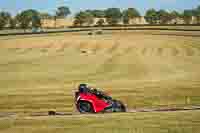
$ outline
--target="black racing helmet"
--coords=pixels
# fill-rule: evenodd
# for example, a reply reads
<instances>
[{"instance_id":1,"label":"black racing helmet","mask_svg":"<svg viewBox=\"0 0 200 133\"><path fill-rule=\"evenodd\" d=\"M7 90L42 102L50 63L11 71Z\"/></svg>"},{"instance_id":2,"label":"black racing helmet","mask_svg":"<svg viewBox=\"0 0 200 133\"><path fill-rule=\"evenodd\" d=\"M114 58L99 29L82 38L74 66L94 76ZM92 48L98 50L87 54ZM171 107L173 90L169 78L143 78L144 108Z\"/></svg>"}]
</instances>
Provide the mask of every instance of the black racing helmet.
<instances>
[{"instance_id":1,"label":"black racing helmet","mask_svg":"<svg viewBox=\"0 0 200 133\"><path fill-rule=\"evenodd\" d=\"M84 93L88 92L88 89L87 84L80 84L78 88L79 90L79 92Z\"/></svg>"}]
</instances>

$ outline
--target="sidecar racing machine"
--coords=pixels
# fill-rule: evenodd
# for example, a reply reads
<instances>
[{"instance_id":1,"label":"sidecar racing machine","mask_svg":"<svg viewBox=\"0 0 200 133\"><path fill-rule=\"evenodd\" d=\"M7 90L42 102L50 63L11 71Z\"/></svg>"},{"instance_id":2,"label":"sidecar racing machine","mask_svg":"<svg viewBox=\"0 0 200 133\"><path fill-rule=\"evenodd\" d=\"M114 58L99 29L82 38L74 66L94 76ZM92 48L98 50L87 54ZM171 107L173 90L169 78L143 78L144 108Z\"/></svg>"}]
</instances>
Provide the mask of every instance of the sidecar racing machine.
<instances>
[{"instance_id":1,"label":"sidecar racing machine","mask_svg":"<svg viewBox=\"0 0 200 133\"><path fill-rule=\"evenodd\" d=\"M121 101L117 100L114 99L103 92L97 89L91 88L86 85L88 84L80 84L76 93L75 91L75 103L77 110L81 113L88 113L111 112L126 112L126 108L124 104Z\"/></svg>"}]
</instances>

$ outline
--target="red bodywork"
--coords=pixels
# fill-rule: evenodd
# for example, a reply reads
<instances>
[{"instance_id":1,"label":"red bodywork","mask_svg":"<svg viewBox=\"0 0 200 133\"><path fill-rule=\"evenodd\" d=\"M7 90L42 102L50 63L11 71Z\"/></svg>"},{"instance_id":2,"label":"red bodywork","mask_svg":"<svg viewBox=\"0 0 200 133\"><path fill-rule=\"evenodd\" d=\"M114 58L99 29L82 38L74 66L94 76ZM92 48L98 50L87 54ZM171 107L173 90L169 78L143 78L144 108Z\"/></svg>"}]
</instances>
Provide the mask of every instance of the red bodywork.
<instances>
[{"instance_id":1,"label":"red bodywork","mask_svg":"<svg viewBox=\"0 0 200 133\"><path fill-rule=\"evenodd\" d=\"M79 93L77 98L77 102L80 100L90 102L92 105L95 113L101 112L102 111L107 107L110 105L103 100L99 98L95 95L90 93Z\"/></svg>"}]
</instances>

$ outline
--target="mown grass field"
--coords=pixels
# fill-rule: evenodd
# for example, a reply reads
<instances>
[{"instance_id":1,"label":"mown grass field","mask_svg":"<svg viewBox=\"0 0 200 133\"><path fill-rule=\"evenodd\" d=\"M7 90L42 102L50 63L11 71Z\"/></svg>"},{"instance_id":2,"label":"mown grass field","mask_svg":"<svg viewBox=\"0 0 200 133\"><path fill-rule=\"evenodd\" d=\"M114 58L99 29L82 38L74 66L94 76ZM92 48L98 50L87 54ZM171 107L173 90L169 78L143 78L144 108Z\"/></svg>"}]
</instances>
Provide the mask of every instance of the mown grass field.
<instances>
[{"instance_id":1,"label":"mown grass field","mask_svg":"<svg viewBox=\"0 0 200 133\"><path fill-rule=\"evenodd\" d=\"M194 111L190 112L177 112L145 113L140 113L108 114L88 115L64 117L24 117L12 119L6 118L8 119L0 119L0 132L5 133L13 133L11 132L20 133L67 133L78 133L82 132L93 133L199 133L200 127L200 111Z\"/></svg>"},{"instance_id":2,"label":"mown grass field","mask_svg":"<svg viewBox=\"0 0 200 133\"><path fill-rule=\"evenodd\" d=\"M103 88L115 98L121 99L130 108L143 108L169 106L199 105L200 101L200 37L184 36L181 35L190 34L200 35L200 32L176 32L181 36L167 35L153 35L140 32L132 32L121 31L117 32L109 32L102 35L88 36L87 33L69 33L42 35L16 36L0 37L0 112L14 112L22 115L37 112L45 112L52 110L67 112L74 112L73 103L73 92L79 83L88 83L92 86ZM140 133L147 132L167 132L193 133L199 130L200 125L198 120L200 116L200 111L189 112L163 113L112 114L97 116L93 116L86 118L87 116L80 117L54 118L37 119L33 118L27 119L23 118L11 119L1 119L0 122L5 124L0 124L3 132L9 132L13 131L20 132L54 132L58 130L62 132L68 131L77 132L88 122L94 123L83 128L89 132L96 132L100 131L104 132L104 125L107 132L111 132L111 126L117 129L112 132L136 132ZM62 124L60 128L50 126ZM107 121L111 116L111 122Z\"/></svg>"}]
</instances>

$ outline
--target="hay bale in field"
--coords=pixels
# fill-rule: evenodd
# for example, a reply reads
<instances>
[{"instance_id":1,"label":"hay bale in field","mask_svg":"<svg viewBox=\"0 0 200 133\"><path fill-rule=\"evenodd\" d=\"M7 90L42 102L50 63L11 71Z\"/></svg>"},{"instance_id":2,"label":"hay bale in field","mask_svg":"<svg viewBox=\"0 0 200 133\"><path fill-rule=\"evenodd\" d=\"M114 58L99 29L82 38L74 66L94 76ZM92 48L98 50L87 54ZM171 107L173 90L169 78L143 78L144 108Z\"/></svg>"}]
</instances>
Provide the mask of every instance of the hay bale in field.
<instances>
[{"instance_id":1,"label":"hay bale in field","mask_svg":"<svg viewBox=\"0 0 200 133\"><path fill-rule=\"evenodd\" d=\"M89 32L88 35L99 35L103 34L103 31L101 30L93 30Z\"/></svg>"},{"instance_id":2,"label":"hay bale in field","mask_svg":"<svg viewBox=\"0 0 200 133\"><path fill-rule=\"evenodd\" d=\"M85 50L81 50L81 53L87 53L87 51Z\"/></svg>"},{"instance_id":3,"label":"hay bale in field","mask_svg":"<svg viewBox=\"0 0 200 133\"><path fill-rule=\"evenodd\" d=\"M93 35L94 34L93 31L91 31L87 34L89 35Z\"/></svg>"},{"instance_id":4,"label":"hay bale in field","mask_svg":"<svg viewBox=\"0 0 200 133\"><path fill-rule=\"evenodd\" d=\"M48 110L48 115L53 116L51 115L56 115L56 111L50 110L49 112Z\"/></svg>"},{"instance_id":5,"label":"hay bale in field","mask_svg":"<svg viewBox=\"0 0 200 133\"><path fill-rule=\"evenodd\" d=\"M89 50L81 50L81 53L86 54L91 54L93 52Z\"/></svg>"},{"instance_id":6,"label":"hay bale in field","mask_svg":"<svg viewBox=\"0 0 200 133\"><path fill-rule=\"evenodd\" d=\"M103 34L103 31L102 30L98 30L95 32L98 36L99 35Z\"/></svg>"}]
</instances>

